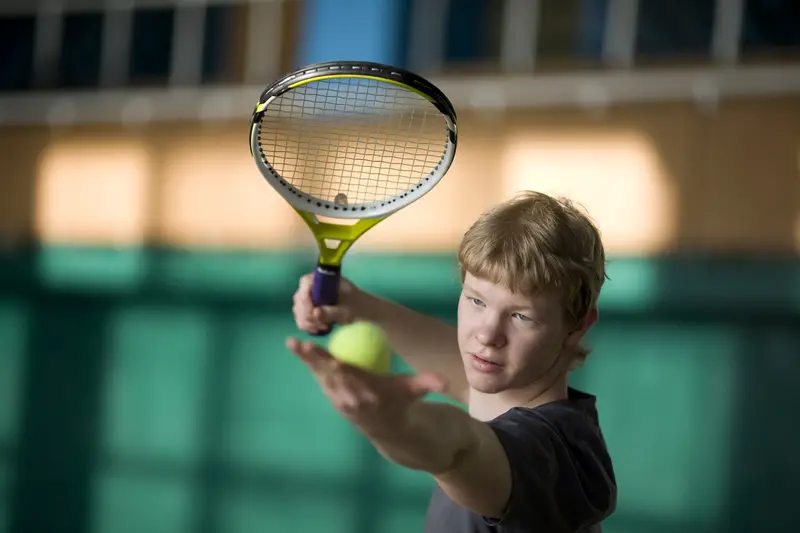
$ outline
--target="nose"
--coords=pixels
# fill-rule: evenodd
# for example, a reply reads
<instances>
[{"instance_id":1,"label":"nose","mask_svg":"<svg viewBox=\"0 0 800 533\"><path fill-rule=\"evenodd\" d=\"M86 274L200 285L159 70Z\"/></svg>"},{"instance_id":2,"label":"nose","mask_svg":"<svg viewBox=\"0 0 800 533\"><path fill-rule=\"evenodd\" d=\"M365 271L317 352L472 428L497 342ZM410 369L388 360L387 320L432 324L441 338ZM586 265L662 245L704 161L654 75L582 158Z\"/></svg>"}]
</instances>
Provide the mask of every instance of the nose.
<instances>
[{"instance_id":1,"label":"nose","mask_svg":"<svg viewBox=\"0 0 800 533\"><path fill-rule=\"evenodd\" d=\"M506 339L501 318L498 316L494 316L490 313L485 313L483 319L476 332L476 338L482 346L498 348L505 345Z\"/></svg>"}]
</instances>

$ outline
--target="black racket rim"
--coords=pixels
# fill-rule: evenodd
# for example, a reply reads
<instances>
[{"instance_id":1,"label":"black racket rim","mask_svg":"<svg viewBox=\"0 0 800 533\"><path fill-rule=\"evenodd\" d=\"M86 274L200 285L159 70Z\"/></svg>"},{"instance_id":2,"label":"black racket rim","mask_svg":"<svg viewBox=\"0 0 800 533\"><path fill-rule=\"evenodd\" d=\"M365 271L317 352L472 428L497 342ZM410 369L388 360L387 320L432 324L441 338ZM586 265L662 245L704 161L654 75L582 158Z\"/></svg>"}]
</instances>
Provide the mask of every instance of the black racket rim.
<instances>
[{"instance_id":1,"label":"black racket rim","mask_svg":"<svg viewBox=\"0 0 800 533\"><path fill-rule=\"evenodd\" d=\"M315 78L330 75L351 75L368 76L402 84L417 90L427 96L435 107L444 115L449 117L455 125L457 116L454 107L451 102L441 90L429 81L421 76L407 70L384 64L372 62L354 61L332 61L312 64L288 73L264 89L260 97L252 118L252 123L258 122L264 110L258 111L259 107L269 99L288 91L292 85Z\"/></svg>"}]
</instances>

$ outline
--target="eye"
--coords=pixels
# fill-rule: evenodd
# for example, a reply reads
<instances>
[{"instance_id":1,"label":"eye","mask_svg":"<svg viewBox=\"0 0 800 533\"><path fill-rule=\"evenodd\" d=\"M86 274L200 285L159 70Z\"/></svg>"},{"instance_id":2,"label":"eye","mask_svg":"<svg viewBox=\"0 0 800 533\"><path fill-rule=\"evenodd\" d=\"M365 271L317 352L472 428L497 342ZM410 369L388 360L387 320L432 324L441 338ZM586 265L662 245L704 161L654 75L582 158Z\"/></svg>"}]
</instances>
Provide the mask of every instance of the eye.
<instances>
[{"instance_id":1,"label":"eye","mask_svg":"<svg viewBox=\"0 0 800 533\"><path fill-rule=\"evenodd\" d=\"M534 320L529 317L525 315L518 313L514 313L512 316L523 322L531 322Z\"/></svg>"},{"instance_id":2,"label":"eye","mask_svg":"<svg viewBox=\"0 0 800 533\"><path fill-rule=\"evenodd\" d=\"M480 299L471 297L467 297L467 298L473 305L482 307L485 306L484 301L483 303Z\"/></svg>"}]
</instances>

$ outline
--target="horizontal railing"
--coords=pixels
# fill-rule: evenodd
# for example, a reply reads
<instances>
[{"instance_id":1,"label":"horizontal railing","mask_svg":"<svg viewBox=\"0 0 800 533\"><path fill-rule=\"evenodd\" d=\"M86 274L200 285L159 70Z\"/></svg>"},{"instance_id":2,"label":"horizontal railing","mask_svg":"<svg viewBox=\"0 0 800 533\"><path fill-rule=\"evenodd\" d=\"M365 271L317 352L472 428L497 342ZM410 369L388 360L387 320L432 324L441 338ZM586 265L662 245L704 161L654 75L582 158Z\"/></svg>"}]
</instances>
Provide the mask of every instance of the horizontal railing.
<instances>
[{"instance_id":1,"label":"horizontal railing","mask_svg":"<svg viewBox=\"0 0 800 533\"><path fill-rule=\"evenodd\" d=\"M287 6L303 0L38 0L3 0L0 4L0 17L35 16L30 90L0 93L0 125L193 120L226 120L247 117L263 86L286 69L287 30L283 15ZM505 0L500 20L499 58L491 73L454 74L448 68L445 46L447 20L458 3L454 0L409 0L412 9L405 38L408 42L405 66L429 76L444 89L458 108L493 110L524 107L569 106L600 108L617 103L674 100L687 100L713 106L723 98L800 93L800 62L746 65L740 62L744 0L716 0L707 62L701 66L638 68L635 58L639 0L607 0L597 69L553 73L540 70L537 47L543 4L542 0ZM203 80L203 54L208 6L247 6L243 43L241 76L224 84L206 84ZM129 81L134 12L152 8L173 8L169 70L161 87L142 87ZM98 87L64 89L55 81L63 42L64 20L68 15L89 12L103 15Z\"/></svg>"},{"instance_id":2,"label":"horizontal railing","mask_svg":"<svg viewBox=\"0 0 800 533\"><path fill-rule=\"evenodd\" d=\"M800 94L800 66L785 67L751 66L731 68L689 68L641 72L630 71L553 75L521 75L500 77L495 75L431 78L449 97L457 109L500 111L509 109L560 106L600 109L620 103L679 101L690 101L702 106L715 106L724 98L774 95ZM0 125L29 125L42 124L59 125L101 123L137 124L186 120L217 121L248 119L263 88L260 84L243 86L113 90L58 93L32 93L0 97Z\"/></svg>"}]
</instances>

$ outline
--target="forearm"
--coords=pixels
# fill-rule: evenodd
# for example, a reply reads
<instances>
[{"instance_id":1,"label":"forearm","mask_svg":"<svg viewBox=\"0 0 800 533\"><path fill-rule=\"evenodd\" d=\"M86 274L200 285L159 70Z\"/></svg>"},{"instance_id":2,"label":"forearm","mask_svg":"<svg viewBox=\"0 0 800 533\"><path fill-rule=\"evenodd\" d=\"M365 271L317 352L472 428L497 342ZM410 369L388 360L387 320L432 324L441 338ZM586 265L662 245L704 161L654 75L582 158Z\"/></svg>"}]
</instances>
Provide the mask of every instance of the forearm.
<instances>
[{"instance_id":1,"label":"forearm","mask_svg":"<svg viewBox=\"0 0 800 533\"><path fill-rule=\"evenodd\" d=\"M437 402L419 402L410 407L403 421L381 432L367 435L382 455L389 460L407 468L424 471L434 475L452 470L477 444L476 435L473 425L480 423L473 419L465 412L451 405Z\"/></svg>"},{"instance_id":2,"label":"forearm","mask_svg":"<svg viewBox=\"0 0 800 533\"><path fill-rule=\"evenodd\" d=\"M465 401L466 381L458 345L456 326L420 313L401 305L361 291L353 301L353 310L357 318L367 319L380 325L386 333L393 351L405 361L417 372L437 372L448 380L450 394L459 401Z\"/></svg>"}]
</instances>

